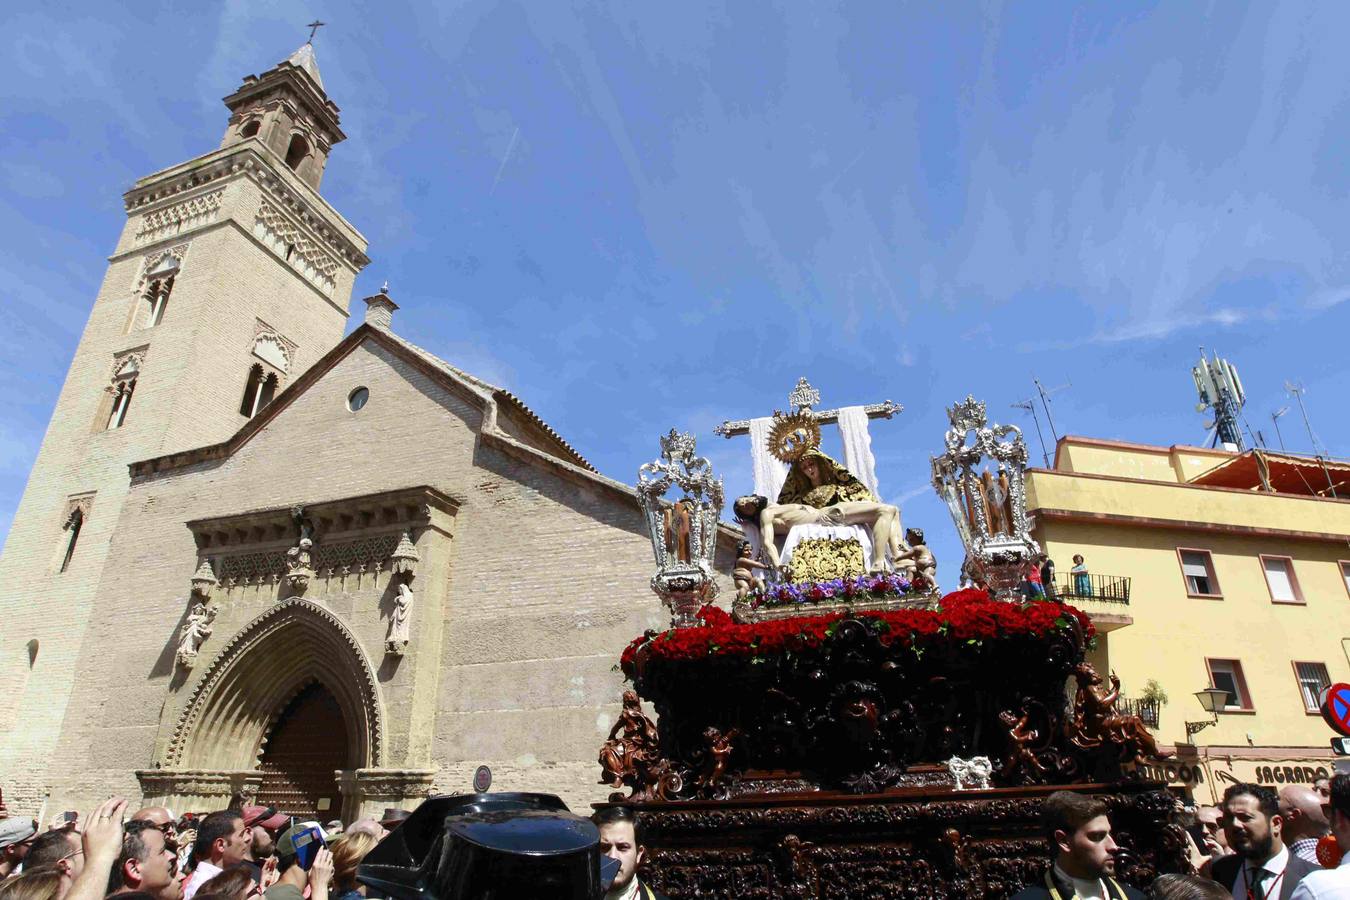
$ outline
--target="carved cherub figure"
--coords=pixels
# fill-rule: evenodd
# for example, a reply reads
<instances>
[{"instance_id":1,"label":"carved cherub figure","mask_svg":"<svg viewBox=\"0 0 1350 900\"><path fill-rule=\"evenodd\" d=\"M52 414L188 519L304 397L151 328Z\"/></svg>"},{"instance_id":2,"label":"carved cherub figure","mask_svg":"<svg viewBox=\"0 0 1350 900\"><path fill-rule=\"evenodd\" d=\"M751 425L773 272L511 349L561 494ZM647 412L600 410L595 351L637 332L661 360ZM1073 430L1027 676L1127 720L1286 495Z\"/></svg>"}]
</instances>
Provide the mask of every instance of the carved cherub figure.
<instances>
[{"instance_id":1,"label":"carved cherub figure","mask_svg":"<svg viewBox=\"0 0 1350 900\"><path fill-rule=\"evenodd\" d=\"M926 545L924 533L921 528L908 528L906 532L906 542L910 547L898 554L893 561L897 569L905 573L917 590L936 587L936 559Z\"/></svg>"},{"instance_id":2,"label":"carved cherub figure","mask_svg":"<svg viewBox=\"0 0 1350 900\"><path fill-rule=\"evenodd\" d=\"M742 540L737 545L736 560L732 575L736 590L736 600L743 600L752 590L764 588L764 580L755 574L755 570L771 571L771 567L755 560L749 540Z\"/></svg>"},{"instance_id":3,"label":"carved cherub figure","mask_svg":"<svg viewBox=\"0 0 1350 900\"><path fill-rule=\"evenodd\" d=\"M722 732L715 727L709 726L703 734L707 749L707 756L704 762L704 768L698 779L699 786L712 791L722 781L729 758L733 751L733 741L740 733L738 728L733 728L726 732Z\"/></svg>"},{"instance_id":4,"label":"carved cherub figure","mask_svg":"<svg viewBox=\"0 0 1350 900\"><path fill-rule=\"evenodd\" d=\"M1037 757L1033 749L1041 737L1039 730L1029 727L1030 713L1023 708L1020 717L1006 710L999 713L1000 721L1007 727L1010 746L1002 767L1001 776L1008 779L1019 771L1042 778L1046 773L1046 767Z\"/></svg>"}]
</instances>

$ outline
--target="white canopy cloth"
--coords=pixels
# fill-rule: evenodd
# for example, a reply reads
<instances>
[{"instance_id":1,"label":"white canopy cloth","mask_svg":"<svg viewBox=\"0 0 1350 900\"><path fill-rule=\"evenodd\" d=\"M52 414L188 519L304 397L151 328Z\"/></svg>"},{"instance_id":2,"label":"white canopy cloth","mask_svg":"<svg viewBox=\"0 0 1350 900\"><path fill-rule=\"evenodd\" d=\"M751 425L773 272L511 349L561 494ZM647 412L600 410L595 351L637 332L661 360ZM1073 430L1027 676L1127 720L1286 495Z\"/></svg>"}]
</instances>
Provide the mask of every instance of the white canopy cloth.
<instances>
[{"instance_id":1,"label":"white canopy cloth","mask_svg":"<svg viewBox=\"0 0 1350 900\"><path fill-rule=\"evenodd\" d=\"M751 441L754 484L754 493L766 497L771 505L776 503L778 495L787 476L788 467L769 452L768 445L768 437L774 421L770 416L750 420L749 427L749 436Z\"/></svg>"},{"instance_id":2,"label":"white canopy cloth","mask_svg":"<svg viewBox=\"0 0 1350 900\"><path fill-rule=\"evenodd\" d=\"M868 424L869 420L864 407L860 406L852 406L839 409L838 424L843 445L844 466L853 474L879 499L881 498L875 471L875 459L871 449L871 442Z\"/></svg>"}]
</instances>

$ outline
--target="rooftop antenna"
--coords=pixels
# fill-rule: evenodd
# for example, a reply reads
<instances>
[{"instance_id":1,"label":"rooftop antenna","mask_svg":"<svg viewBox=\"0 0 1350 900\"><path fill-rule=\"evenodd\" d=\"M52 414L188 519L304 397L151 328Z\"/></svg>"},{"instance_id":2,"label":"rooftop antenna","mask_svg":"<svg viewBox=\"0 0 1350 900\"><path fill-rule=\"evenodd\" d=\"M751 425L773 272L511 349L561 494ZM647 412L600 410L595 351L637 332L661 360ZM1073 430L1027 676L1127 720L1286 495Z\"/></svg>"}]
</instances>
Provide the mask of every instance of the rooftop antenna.
<instances>
[{"instance_id":1,"label":"rooftop antenna","mask_svg":"<svg viewBox=\"0 0 1350 900\"><path fill-rule=\"evenodd\" d=\"M1032 398L1027 399L1010 405L1014 408L1018 408L1031 413L1034 420L1039 442L1042 450L1043 460L1046 468L1051 468L1039 423L1039 418L1036 412L1034 403Z\"/></svg>"},{"instance_id":2,"label":"rooftop antenna","mask_svg":"<svg viewBox=\"0 0 1350 900\"><path fill-rule=\"evenodd\" d=\"M1240 416L1245 400L1245 393L1235 367L1215 354L1212 360L1207 358L1202 346L1200 363L1191 369L1199 400L1196 406L1196 412L1214 411L1214 439L1211 446L1222 445L1224 449L1241 452L1246 449L1241 430Z\"/></svg>"},{"instance_id":3,"label":"rooftop antenna","mask_svg":"<svg viewBox=\"0 0 1350 900\"><path fill-rule=\"evenodd\" d=\"M1320 443L1312 429L1303 399L1303 394L1307 391L1301 382L1291 382L1285 381L1285 389L1296 397L1313 450L1313 454L1317 459L1322 469L1328 485L1328 491L1333 498L1339 498L1335 485L1326 466L1324 458L1330 456L1329 452Z\"/></svg>"},{"instance_id":4,"label":"rooftop antenna","mask_svg":"<svg viewBox=\"0 0 1350 900\"><path fill-rule=\"evenodd\" d=\"M1033 377L1033 381L1039 394L1046 415L1048 424L1052 433L1052 437L1056 444L1059 438L1055 427L1050 409L1049 401L1049 397L1054 394L1069 388L1072 384L1066 383L1057 387L1048 389L1043 386L1039 380Z\"/></svg>"},{"instance_id":5,"label":"rooftop antenna","mask_svg":"<svg viewBox=\"0 0 1350 900\"><path fill-rule=\"evenodd\" d=\"M1292 382L1286 381L1284 386L1286 391L1295 397L1299 406L1305 425L1314 455L1327 455L1324 448L1319 449L1319 442L1312 429L1303 398L1306 389L1301 382Z\"/></svg>"},{"instance_id":6,"label":"rooftop antenna","mask_svg":"<svg viewBox=\"0 0 1350 900\"><path fill-rule=\"evenodd\" d=\"M1283 440L1281 431L1278 422L1279 418L1288 413L1290 408L1287 405L1271 413L1271 419L1276 431L1279 444L1282 452L1287 452Z\"/></svg>"}]
</instances>

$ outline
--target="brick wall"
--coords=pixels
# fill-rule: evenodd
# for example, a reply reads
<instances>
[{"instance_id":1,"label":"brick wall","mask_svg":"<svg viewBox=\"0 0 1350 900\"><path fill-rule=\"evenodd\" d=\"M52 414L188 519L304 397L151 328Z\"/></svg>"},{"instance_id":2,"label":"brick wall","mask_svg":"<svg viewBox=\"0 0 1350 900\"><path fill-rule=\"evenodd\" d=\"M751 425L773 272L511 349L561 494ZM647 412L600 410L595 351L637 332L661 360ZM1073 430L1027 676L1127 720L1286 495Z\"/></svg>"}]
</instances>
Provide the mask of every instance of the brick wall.
<instances>
[{"instance_id":1,"label":"brick wall","mask_svg":"<svg viewBox=\"0 0 1350 900\"><path fill-rule=\"evenodd\" d=\"M315 588L308 595L334 610L355 634L379 675L386 722L387 766L439 767L438 788L464 790L477 764L492 765L498 789L555 791L575 806L604 798L594 757L618 711L621 677L612 669L623 646L643 629L661 626L667 619L647 585L653 566L636 503L605 487L505 455L478 439L479 400L447 388L383 346L367 341L358 346L227 460L152 476L133 486L116 530L98 609L90 626L50 780L61 802L89 803L111 788L138 793L132 770L150 766L162 751L196 680L232 634L276 600L275 586L229 592L193 672L185 678L172 659L197 554L186 521L246 511L320 502L425 484L462 499L447 546L413 585L418 598L409 655L393 665L384 655L387 582L352 589ZM359 413L348 412L345 399L356 386L368 387L371 399ZM436 679L415 676L428 653ZM438 615L442 629L428 629L428 615Z\"/></svg>"},{"instance_id":2,"label":"brick wall","mask_svg":"<svg viewBox=\"0 0 1350 900\"><path fill-rule=\"evenodd\" d=\"M113 540L135 541L137 536L116 533L128 484L129 462L223 440L244 424L239 412L256 320L261 318L299 345L290 371L296 376L341 338L354 270L343 268L332 296L325 297L249 233L260 198L259 185L240 172L209 187L225 192L217 217L148 243L137 238L144 216L182 196L136 210L129 218L83 332L0 559L0 685L7 697L0 707L0 769L10 810L25 811L61 779L48 766L69 716L89 715L89 704L67 710L73 682L90 656L118 657L117 637L148 625L134 611L129 618L114 618L100 585ZM188 249L162 321L157 327L128 330L142 267L147 256L186 244ZM116 353L146 347L144 362L124 427L105 432L106 394ZM69 570L59 573L64 508L69 495L94 491L94 501ZM331 217L334 228L364 245L364 240L315 197L317 213ZM196 162L161 173L165 180L192 169ZM39 652L30 667L27 646L37 639ZM123 561L113 554L114 577ZM84 643L92 622L91 645Z\"/></svg>"}]
</instances>

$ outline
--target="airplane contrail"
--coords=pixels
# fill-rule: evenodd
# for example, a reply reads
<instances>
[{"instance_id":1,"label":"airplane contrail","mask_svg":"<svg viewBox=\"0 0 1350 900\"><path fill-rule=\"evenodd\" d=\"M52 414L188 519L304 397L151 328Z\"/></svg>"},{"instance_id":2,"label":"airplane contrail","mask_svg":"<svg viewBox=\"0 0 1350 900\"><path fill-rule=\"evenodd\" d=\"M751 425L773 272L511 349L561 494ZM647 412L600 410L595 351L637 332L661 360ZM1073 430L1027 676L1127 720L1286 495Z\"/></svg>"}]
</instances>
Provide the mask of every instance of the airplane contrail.
<instances>
[{"instance_id":1,"label":"airplane contrail","mask_svg":"<svg viewBox=\"0 0 1350 900\"><path fill-rule=\"evenodd\" d=\"M493 195L503 173L505 166L512 152L519 133L518 125L514 130L493 181L489 194Z\"/></svg>"}]
</instances>

